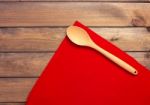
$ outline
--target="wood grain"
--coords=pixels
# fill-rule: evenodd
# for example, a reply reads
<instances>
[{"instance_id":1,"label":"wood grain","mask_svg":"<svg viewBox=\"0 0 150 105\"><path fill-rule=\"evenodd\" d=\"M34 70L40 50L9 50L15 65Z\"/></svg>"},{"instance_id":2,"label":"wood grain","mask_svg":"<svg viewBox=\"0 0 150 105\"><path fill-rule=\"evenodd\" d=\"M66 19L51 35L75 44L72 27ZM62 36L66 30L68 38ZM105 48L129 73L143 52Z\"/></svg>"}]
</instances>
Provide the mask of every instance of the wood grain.
<instances>
[{"instance_id":1,"label":"wood grain","mask_svg":"<svg viewBox=\"0 0 150 105\"><path fill-rule=\"evenodd\" d=\"M35 80L36 82L37 78L0 78L0 102L25 102L26 99L28 94L32 88L35 83Z\"/></svg>"},{"instance_id":2,"label":"wood grain","mask_svg":"<svg viewBox=\"0 0 150 105\"><path fill-rule=\"evenodd\" d=\"M89 26L146 26L146 27L150 26L150 15L149 13L150 7L149 3L121 3L91 2L0 2L0 12L1 10L0 19L0 27L13 27L18 26L16 27L23 26L66 26L72 24L75 20L79 20L85 24Z\"/></svg>"},{"instance_id":3,"label":"wood grain","mask_svg":"<svg viewBox=\"0 0 150 105\"><path fill-rule=\"evenodd\" d=\"M42 72L50 60L53 53L0 53L0 77L39 77L39 76ZM128 54L129 54L142 64L148 68L150 68L149 61L150 63L150 53L148 52L128 52Z\"/></svg>"},{"instance_id":4,"label":"wood grain","mask_svg":"<svg viewBox=\"0 0 150 105\"><path fill-rule=\"evenodd\" d=\"M51 58L51 56L54 54L52 53L0 53L0 77L38 77L43 70L46 65Z\"/></svg>"},{"instance_id":5,"label":"wood grain","mask_svg":"<svg viewBox=\"0 0 150 105\"><path fill-rule=\"evenodd\" d=\"M0 28L0 52L22 52L45 51L55 51L58 47L61 42L65 36L65 32L66 28L51 28L45 27L47 28ZM149 51L150 49L150 32L145 28L92 28L92 30L96 32L106 39L120 48L125 51Z\"/></svg>"}]
</instances>

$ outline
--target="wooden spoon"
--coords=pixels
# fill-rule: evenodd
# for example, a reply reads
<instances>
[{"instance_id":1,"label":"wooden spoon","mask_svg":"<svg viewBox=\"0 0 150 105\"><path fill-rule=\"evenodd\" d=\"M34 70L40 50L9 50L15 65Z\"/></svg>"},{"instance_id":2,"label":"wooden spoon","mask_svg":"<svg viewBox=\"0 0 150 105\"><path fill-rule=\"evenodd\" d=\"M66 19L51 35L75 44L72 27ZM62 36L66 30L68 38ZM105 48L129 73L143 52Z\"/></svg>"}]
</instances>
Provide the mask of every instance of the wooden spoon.
<instances>
[{"instance_id":1,"label":"wooden spoon","mask_svg":"<svg viewBox=\"0 0 150 105\"><path fill-rule=\"evenodd\" d=\"M98 51L105 56L115 63L119 65L119 66L123 68L127 71L134 75L137 75L138 73L136 69L119 58L105 50L94 43L86 31L81 28L77 26L71 26L67 28L67 35L70 40L74 43L81 46L87 46L92 48Z\"/></svg>"}]
</instances>

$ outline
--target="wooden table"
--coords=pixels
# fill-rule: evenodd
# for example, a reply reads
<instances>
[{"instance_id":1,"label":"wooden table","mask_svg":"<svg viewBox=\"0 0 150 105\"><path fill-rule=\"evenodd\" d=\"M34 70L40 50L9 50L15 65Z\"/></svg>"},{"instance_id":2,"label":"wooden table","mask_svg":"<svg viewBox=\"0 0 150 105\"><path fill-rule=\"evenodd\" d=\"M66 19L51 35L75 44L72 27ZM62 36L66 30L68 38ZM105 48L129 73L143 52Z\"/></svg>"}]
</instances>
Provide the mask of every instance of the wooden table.
<instances>
[{"instance_id":1,"label":"wooden table","mask_svg":"<svg viewBox=\"0 0 150 105\"><path fill-rule=\"evenodd\" d=\"M150 68L150 4L149 0L44 0L46 1L40 0L0 0L0 105L24 105L26 101L26 98L33 85L39 76L64 37L65 35L65 30L67 26L72 24L76 19L87 25L96 32L100 34L105 38L135 58L135 59L148 68Z\"/></svg>"}]
</instances>

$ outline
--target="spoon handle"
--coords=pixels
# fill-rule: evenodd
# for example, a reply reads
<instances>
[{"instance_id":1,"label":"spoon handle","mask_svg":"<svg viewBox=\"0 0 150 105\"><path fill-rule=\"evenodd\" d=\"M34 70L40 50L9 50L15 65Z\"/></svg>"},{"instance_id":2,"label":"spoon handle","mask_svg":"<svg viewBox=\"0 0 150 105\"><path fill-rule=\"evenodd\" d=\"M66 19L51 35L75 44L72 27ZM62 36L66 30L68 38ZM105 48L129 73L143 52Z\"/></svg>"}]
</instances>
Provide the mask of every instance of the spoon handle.
<instances>
[{"instance_id":1,"label":"spoon handle","mask_svg":"<svg viewBox=\"0 0 150 105\"><path fill-rule=\"evenodd\" d=\"M119 66L123 68L127 71L134 75L137 75L138 73L136 69L130 65L128 64L124 61L112 54L100 47L93 42L90 44L90 47L98 51L105 56L115 63L119 65Z\"/></svg>"}]
</instances>

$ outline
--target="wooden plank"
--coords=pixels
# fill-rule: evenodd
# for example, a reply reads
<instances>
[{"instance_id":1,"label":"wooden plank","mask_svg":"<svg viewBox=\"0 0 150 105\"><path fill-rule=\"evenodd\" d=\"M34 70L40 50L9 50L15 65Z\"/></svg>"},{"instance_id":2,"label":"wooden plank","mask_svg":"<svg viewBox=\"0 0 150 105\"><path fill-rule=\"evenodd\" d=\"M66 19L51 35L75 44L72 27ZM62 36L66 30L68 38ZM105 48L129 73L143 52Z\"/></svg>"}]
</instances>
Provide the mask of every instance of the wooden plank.
<instances>
[{"instance_id":1,"label":"wooden plank","mask_svg":"<svg viewBox=\"0 0 150 105\"><path fill-rule=\"evenodd\" d=\"M51 53L0 53L0 77L38 77L41 73L53 54Z\"/></svg>"},{"instance_id":2,"label":"wooden plank","mask_svg":"<svg viewBox=\"0 0 150 105\"><path fill-rule=\"evenodd\" d=\"M65 35L65 32L66 28L50 28L47 27L43 28L0 28L0 52L20 52L27 51L25 52L42 51L54 51L56 50L63 39ZM149 51L150 49L150 32L145 28L92 28L92 30L93 30L99 34L101 34L102 37L108 40L120 48L125 51Z\"/></svg>"},{"instance_id":3,"label":"wooden plank","mask_svg":"<svg viewBox=\"0 0 150 105\"><path fill-rule=\"evenodd\" d=\"M0 102L25 102L28 94L31 90L34 84L37 79L38 78L0 78Z\"/></svg>"},{"instance_id":4,"label":"wooden plank","mask_svg":"<svg viewBox=\"0 0 150 105\"><path fill-rule=\"evenodd\" d=\"M51 53L0 53L0 77L39 77L39 76L42 72L50 60L52 55L54 55ZM148 68L150 68L150 53L148 52L128 52L128 54L129 54L142 64Z\"/></svg>"},{"instance_id":5,"label":"wooden plank","mask_svg":"<svg viewBox=\"0 0 150 105\"><path fill-rule=\"evenodd\" d=\"M79 20L85 24L89 26L146 26L150 26L150 15L149 13L150 7L149 3L121 3L91 2L1 2L0 5L0 12L1 10L0 19L0 27L17 26L66 26L72 24L75 20Z\"/></svg>"}]
</instances>

